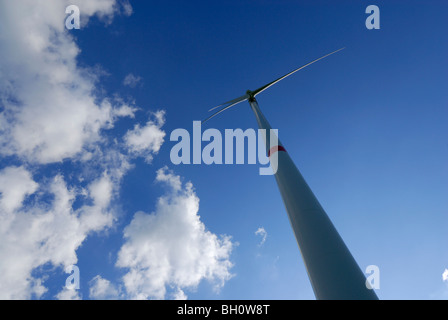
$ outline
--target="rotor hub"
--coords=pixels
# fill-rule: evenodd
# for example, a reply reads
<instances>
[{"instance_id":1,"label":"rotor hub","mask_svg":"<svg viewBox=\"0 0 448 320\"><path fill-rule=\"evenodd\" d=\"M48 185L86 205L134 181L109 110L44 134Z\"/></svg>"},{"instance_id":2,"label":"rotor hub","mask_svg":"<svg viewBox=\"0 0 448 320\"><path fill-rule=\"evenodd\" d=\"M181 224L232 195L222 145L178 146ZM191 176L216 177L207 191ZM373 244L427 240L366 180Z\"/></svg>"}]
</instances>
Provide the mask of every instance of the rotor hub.
<instances>
[{"instance_id":1,"label":"rotor hub","mask_svg":"<svg viewBox=\"0 0 448 320\"><path fill-rule=\"evenodd\" d=\"M255 97L254 93L250 90L247 90L246 93L249 97L248 100L251 102L255 101Z\"/></svg>"}]
</instances>

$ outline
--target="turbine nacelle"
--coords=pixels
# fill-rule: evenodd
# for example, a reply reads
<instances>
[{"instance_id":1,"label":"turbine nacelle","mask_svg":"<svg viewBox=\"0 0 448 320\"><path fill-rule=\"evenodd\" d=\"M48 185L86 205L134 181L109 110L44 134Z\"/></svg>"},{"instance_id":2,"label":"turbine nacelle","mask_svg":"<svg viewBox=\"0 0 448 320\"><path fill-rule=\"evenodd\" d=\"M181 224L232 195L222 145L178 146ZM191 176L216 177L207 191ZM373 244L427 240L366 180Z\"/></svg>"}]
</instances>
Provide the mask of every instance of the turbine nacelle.
<instances>
[{"instance_id":1,"label":"turbine nacelle","mask_svg":"<svg viewBox=\"0 0 448 320\"><path fill-rule=\"evenodd\" d=\"M248 91L247 89L246 94L248 97L248 101L251 102L255 101L255 93L253 91L249 90Z\"/></svg>"}]
</instances>

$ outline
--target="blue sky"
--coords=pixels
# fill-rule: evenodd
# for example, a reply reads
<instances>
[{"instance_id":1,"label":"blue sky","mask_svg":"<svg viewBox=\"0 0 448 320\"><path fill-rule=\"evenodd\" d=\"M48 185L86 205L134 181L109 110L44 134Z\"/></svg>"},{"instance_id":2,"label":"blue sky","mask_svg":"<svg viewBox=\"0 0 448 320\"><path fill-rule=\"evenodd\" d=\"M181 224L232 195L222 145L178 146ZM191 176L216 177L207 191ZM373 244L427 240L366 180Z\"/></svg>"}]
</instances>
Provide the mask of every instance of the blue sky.
<instances>
[{"instance_id":1,"label":"blue sky","mask_svg":"<svg viewBox=\"0 0 448 320\"><path fill-rule=\"evenodd\" d=\"M258 87L314 59L342 47L346 49L303 70L256 97L262 109L359 264L363 271L369 264L380 267L379 299L448 299L448 282L441 276L448 267L447 243L448 207L448 147L447 46L445 28L446 1L312 1L162 1L54 1L1 1L0 20L0 213L0 297L4 299L134 299L315 299L274 178L258 175L259 165L172 165L170 133L180 127L192 132L193 121L208 117L208 109ZM247 103L243 103L204 124L204 129L256 128L256 121ZM81 11L81 29L65 29L65 7L75 3ZM367 30L365 8L372 3L380 7L380 30ZM80 271L80 290L67 290L65 267L76 264Z\"/></svg>"}]
</instances>

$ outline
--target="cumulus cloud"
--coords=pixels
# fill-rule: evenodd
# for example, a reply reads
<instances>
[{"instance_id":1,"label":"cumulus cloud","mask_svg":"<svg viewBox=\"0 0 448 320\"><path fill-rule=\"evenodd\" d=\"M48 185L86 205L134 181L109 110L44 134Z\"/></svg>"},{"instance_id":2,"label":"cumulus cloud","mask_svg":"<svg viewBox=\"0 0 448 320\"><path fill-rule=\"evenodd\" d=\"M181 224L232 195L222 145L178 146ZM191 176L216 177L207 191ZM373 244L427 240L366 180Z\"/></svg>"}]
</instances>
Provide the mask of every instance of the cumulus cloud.
<instances>
[{"instance_id":1,"label":"cumulus cloud","mask_svg":"<svg viewBox=\"0 0 448 320\"><path fill-rule=\"evenodd\" d=\"M199 207L199 199L195 193L192 183L180 184L180 178L165 168L161 168L158 172L156 180L167 184L171 188L167 194L159 198L154 212L150 214L138 211L124 231L125 242L118 254L117 266L128 270L123 279L124 286L128 295L135 299L163 299L168 295L176 299L186 299L184 288L195 288L203 280L209 281L218 290L232 277L230 255L234 245L229 236L219 236L207 230L198 215Z\"/></svg>"},{"instance_id":2,"label":"cumulus cloud","mask_svg":"<svg viewBox=\"0 0 448 320\"><path fill-rule=\"evenodd\" d=\"M1 211L9 214L22 205L22 203L26 196L34 193L39 185L33 181L30 173L23 166L19 167L13 166L12 167L8 167L0 171L0 203Z\"/></svg>"},{"instance_id":3,"label":"cumulus cloud","mask_svg":"<svg viewBox=\"0 0 448 320\"><path fill-rule=\"evenodd\" d=\"M3 165L0 170L0 299L18 299L41 298L49 291L45 286L46 275L35 271L46 264L54 268L62 268L78 263L77 250L93 232L101 232L114 226L117 218L114 202L118 198L121 179L131 167L133 157L143 157L149 163L164 143L165 111L154 112L144 125L137 124L123 136L112 138L106 134L123 117L134 118L138 109L118 98L99 97L97 85L100 79L92 69L81 68L77 62L80 50L64 23L65 6L76 4L81 10L81 28L85 27L93 15L109 23L118 10L116 0L36 1L0 1L0 156L12 159L16 165ZM120 249L116 266L126 269L122 289L99 275L90 281L89 297L100 299L120 297L126 292L126 297L159 299L163 298L186 299L185 289L194 288L203 280L209 281L217 290L232 277L230 255L234 245L229 236L219 236L207 230L198 215L199 201L191 183L182 184L180 177L165 169L158 170L156 180L169 186L168 193L159 198L154 213L137 212L124 231L125 244ZM62 288L54 297L58 299L82 299L78 291ZM133 12L128 1L122 1L124 14L129 15Z\"/></svg>"},{"instance_id":4,"label":"cumulus cloud","mask_svg":"<svg viewBox=\"0 0 448 320\"><path fill-rule=\"evenodd\" d=\"M442 275L442 279L445 283L445 281L448 282L448 269L445 269Z\"/></svg>"},{"instance_id":5,"label":"cumulus cloud","mask_svg":"<svg viewBox=\"0 0 448 320\"><path fill-rule=\"evenodd\" d=\"M187 296L184 292L184 291L179 288L177 288L175 292L172 294L173 300L187 300Z\"/></svg>"},{"instance_id":6,"label":"cumulus cloud","mask_svg":"<svg viewBox=\"0 0 448 320\"><path fill-rule=\"evenodd\" d=\"M89 184L87 194L82 195L90 200L91 204L84 204L77 209L73 209L73 202L81 193L68 187L62 176L58 175L46 184L37 185L32 179L24 185L32 185L36 194L33 203L16 205L12 206L12 211L7 211L4 202L9 203L10 199L4 196L0 197L0 215L2 223L0 229L0 281L1 285L0 294L0 299L25 299L34 296L38 297L45 292L42 287L42 279L32 277L31 274L34 269L47 263L57 266L68 266L77 263L76 251L91 232L98 231L111 226L115 218L113 211L109 208L112 191L111 179L104 173L103 175ZM0 176L3 177L16 168L7 167L0 172ZM31 178L31 174L21 167L22 175Z\"/></svg>"},{"instance_id":7,"label":"cumulus cloud","mask_svg":"<svg viewBox=\"0 0 448 320\"><path fill-rule=\"evenodd\" d=\"M81 300L82 298L79 292L80 291L78 291L74 289L68 289L64 287L55 297L56 299L61 300Z\"/></svg>"},{"instance_id":8,"label":"cumulus cloud","mask_svg":"<svg viewBox=\"0 0 448 320\"><path fill-rule=\"evenodd\" d=\"M267 237L267 233L265 229L263 228L265 227L260 227L256 230L255 235L260 236L261 236L261 239L259 244L257 245L262 246L265 242Z\"/></svg>"},{"instance_id":9,"label":"cumulus cloud","mask_svg":"<svg viewBox=\"0 0 448 320\"><path fill-rule=\"evenodd\" d=\"M89 288L89 298L99 300L115 300L119 298L119 290L108 280L101 277L102 276L96 275L89 283L90 287Z\"/></svg>"},{"instance_id":10,"label":"cumulus cloud","mask_svg":"<svg viewBox=\"0 0 448 320\"><path fill-rule=\"evenodd\" d=\"M101 98L96 95L99 78L89 69L79 67L77 60L80 50L64 23L66 5L75 4L81 9L81 26L85 27L91 17L95 15L104 21L110 21L118 10L115 0L40 1L25 0L21 1L0 1L0 156L12 158L17 165L4 165L0 172L0 299L17 299L40 298L46 293L45 276L35 271L44 265L52 265L55 269L78 263L77 250L90 234L111 228L117 219L113 203L117 196L121 179L131 167L131 158L120 145L109 140L103 131L113 128L115 123L122 117L134 117L137 108L116 98ZM64 288L55 297L61 299L80 299L79 293ZM136 149L135 153L141 153L148 157L159 149L163 140L145 149ZM64 169L50 170L48 164L59 165L64 161ZM160 140L162 123L153 123L158 128L156 140ZM97 281L96 294L104 283ZM139 127L148 139L152 136Z\"/></svg>"},{"instance_id":11,"label":"cumulus cloud","mask_svg":"<svg viewBox=\"0 0 448 320\"><path fill-rule=\"evenodd\" d=\"M155 120L150 120L143 126L136 124L133 129L128 131L124 137L125 144L130 152L134 155L144 157L146 162L150 163L153 159L153 155L158 153L159 150L164 141L165 133L161 128L165 124L164 111L159 111L153 114Z\"/></svg>"},{"instance_id":12,"label":"cumulus cloud","mask_svg":"<svg viewBox=\"0 0 448 320\"><path fill-rule=\"evenodd\" d=\"M118 115L123 115L123 111L126 106L118 105L107 99L98 102L95 93L95 77L90 76L88 71L79 67L76 60L80 51L64 24L65 8L69 1L23 1L2 1L0 5L0 71L0 101L1 105L0 122L0 155L16 155L30 162L45 163L58 162L82 152L85 146L94 143L100 139L100 130L112 127ZM115 11L115 0L98 0L96 1L76 1L85 22L90 16L111 17Z\"/></svg>"},{"instance_id":13,"label":"cumulus cloud","mask_svg":"<svg viewBox=\"0 0 448 320\"><path fill-rule=\"evenodd\" d=\"M141 82L142 78L139 76L135 76L134 74L130 73L125 77L123 81L123 85L128 86L132 88L133 88L139 84Z\"/></svg>"}]
</instances>

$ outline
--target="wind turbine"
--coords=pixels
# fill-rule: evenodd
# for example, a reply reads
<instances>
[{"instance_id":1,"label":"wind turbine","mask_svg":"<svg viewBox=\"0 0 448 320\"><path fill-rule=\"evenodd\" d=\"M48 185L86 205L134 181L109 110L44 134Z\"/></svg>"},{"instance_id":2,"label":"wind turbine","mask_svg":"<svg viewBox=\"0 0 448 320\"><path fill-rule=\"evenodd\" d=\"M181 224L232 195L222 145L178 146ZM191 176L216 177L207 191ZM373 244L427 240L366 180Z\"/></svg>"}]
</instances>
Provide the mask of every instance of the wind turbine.
<instances>
[{"instance_id":1,"label":"wind turbine","mask_svg":"<svg viewBox=\"0 0 448 320\"><path fill-rule=\"evenodd\" d=\"M226 102L209 110L221 109L205 119L202 123L207 121L226 110L244 101L248 101L255 115L259 128L266 130L265 144L269 158L277 152L277 169L275 173L275 177L292 227L315 295L317 299L348 300L377 300L378 298L375 292L367 287L366 278L328 216L279 140L277 145L270 145L271 126L261 111L255 97L275 84L302 69L343 49L341 48L312 61L269 83L254 91L248 90L245 95Z\"/></svg>"}]
</instances>

